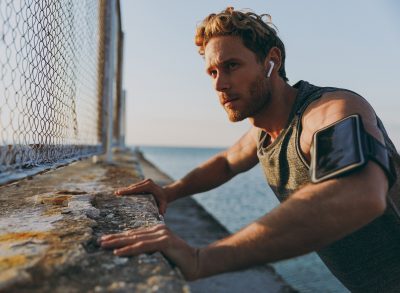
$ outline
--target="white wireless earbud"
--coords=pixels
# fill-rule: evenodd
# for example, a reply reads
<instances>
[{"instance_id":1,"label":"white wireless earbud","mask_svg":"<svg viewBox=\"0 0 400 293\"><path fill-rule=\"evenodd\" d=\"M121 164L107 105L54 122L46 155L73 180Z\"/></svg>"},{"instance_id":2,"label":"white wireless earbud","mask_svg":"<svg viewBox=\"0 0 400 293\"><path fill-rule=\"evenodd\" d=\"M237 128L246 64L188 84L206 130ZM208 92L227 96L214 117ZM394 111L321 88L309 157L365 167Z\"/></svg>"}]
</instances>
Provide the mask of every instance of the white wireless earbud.
<instances>
[{"instance_id":1,"label":"white wireless earbud","mask_svg":"<svg viewBox=\"0 0 400 293\"><path fill-rule=\"evenodd\" d=\"M267 74L267 78L269 78L271 74L274 67L274 62L273 61L269 61L270 67L270 68Z\"/></svg>"}]
</instances>

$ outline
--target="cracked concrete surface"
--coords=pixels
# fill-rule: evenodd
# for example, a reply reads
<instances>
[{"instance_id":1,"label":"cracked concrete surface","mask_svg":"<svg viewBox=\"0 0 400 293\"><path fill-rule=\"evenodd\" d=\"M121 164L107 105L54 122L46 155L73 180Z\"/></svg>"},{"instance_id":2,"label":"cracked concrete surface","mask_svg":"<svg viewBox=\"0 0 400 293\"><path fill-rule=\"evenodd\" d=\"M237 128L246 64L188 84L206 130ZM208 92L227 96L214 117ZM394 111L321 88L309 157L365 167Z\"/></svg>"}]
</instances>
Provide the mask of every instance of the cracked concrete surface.
<instances>
[{"instance_id":1,"label":"cracked concrete surface","mask_svg":"<svg viewBox=\"0 0 400 293\"><path fill-rule=\"evenodd\" d=\"M86 160L0 188L0 291L5 292L180 292L188 292L188 288L179 271L173 269L166 259L159 253L126 258L116 257L109 251L100 249L97 243L98 236L108 233L119 232L127 229L154 225L161 221L152 195L143 195L136 197L116 197L112 194L115 188L133 183L141 178L140 169L133 153L127 151L115 154L116 162L112 165L94 163L90 160Z\"/></svg>"},{"instance_id":2,"label":"cracked concrete surface","mask_svg":"<svg viewBox=\"0 0 400 293\"><path fill-rule=\"evenodd\" d=\"M100 249L96 240L103 234L118 232L133 228L149 226L162 222L152 195L117 197L112 194L117 187L126 186L142 179L142 170L150 177L161 183L171 180L139 154L126 151L115 153L115 161L112 165L103 163L99 160L84 160L56 170L29 178L7 186L0 187L0 292L119 292L274 292L293 292L268 265L248 270L222 275L188 283L183 278L179 271L170 264L161 253L145 254L134 257L116 257L109 251ZM193 245L201 246L227 235L226 229L220 224L190 197L169 205L166 221L172 230Z\"/></svg>"},{"instance_id":3,"label":"cracked concrete surface","mask_svg":"<svg viewBox=\"0 0 400 293\"><path fill-rule=\"evenodd\" d=\"M263 292L276 293L297 292L287 284L274 270L271 266L267 264L235 272L227 273L198 280L189 283L190 290L194 293L202 293L206 292L221 293L227 292L232 293L252 292L253 293ZM227 229L221 224L192 198L188 197L179 200L168 205L165 221L169 228L190 244L197 247L203 246L229 235ZM171 182L171 178L147 160L139 153L138 158L141 164L144 175L163 185Z\"/></svg>"}]
</instances>

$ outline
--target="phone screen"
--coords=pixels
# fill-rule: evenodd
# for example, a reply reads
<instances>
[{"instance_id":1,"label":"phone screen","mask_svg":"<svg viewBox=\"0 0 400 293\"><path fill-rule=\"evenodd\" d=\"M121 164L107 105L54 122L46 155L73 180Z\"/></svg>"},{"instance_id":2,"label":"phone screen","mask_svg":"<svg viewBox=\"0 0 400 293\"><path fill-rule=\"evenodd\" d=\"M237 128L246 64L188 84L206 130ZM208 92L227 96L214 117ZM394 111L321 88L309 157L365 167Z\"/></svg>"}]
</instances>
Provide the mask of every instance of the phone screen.
<instances>
[{"instance_id":1,"label":"phone screen","mask_svg":"<svg viewBox=\"0 0 400 293\"><path fill-rule=\"evenodd\" d=\"M321 131L316 134L316 171L315 176L317 180L328 175L335 175L346 171L346 170L363 163L363 159L361 156L359 131L357 117L353 116L345 119L333 126Z\"/></svg>"}]
</instances>

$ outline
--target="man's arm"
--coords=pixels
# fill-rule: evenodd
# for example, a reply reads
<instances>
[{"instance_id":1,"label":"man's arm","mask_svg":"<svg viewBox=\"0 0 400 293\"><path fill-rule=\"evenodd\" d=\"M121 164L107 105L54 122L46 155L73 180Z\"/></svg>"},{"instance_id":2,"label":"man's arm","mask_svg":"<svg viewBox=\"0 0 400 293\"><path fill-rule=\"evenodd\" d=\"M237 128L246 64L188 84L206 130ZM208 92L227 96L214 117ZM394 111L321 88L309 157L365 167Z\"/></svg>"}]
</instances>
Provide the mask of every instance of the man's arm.
<instances>
[{"instance_id":1,"label":"man's arm","mask_svg":"<svg viewBox=\"0 0 400 293\"><path fill-rule=\"evenodd\" d=\"M228 181L237 174L248 170L258 163L257 154L257 130L253 127L244 135L231 147L224 151L216 155L189 173L181 179L176 181L169 185L162 187L159 186L150 179L145 180L132 185L125 188L121 188L116 191L116 195L125 195L142 193L144 192L153 194L158 202L160 213L164 214L166 209L167 203L180 198L197 193L203 192L214 188Z\"/></svg>"},{"instance_id":2,"label":"man's arm","mask_svg":"<svg viewBox=\"0 0 400 293\"><path fill-rule=\"evenodd\" d=\"M169 185L164 187L164 189L169 195L168 200L172 201L182 197L210 190L219 186L228 181L236 175L252 168L258 163L257 152L257 145L256 141L257 130L253 127L244 135L233 146L222 152L221 152L193 170L181 179L176 181Z\"/></svg>"},{"instance_id":3,"label":"man's arm","mask_svg":"<svg viewBox=\"0 0 400 293\"><path fill-rule=\"evenodd\" d=\"M370 162L363 171L344 178L334 179L316 184L309 184L294 194L286 201L269 213L240 231L227 238L214 243L207 247L200 249L198 277L204 277L228 271L241 269L252 265L275 261L297 256L320 249L329 244L345 236L367 224L384 212L386 205L387 182L383 171L374 163Z\"/></svg>"},{"instance_id":4,"label":"man's arm","mask_svg":"<svg viewBox=\"0 0 400 293\"><path fill-rule=\"evenodd\" d=\"M384 173L375 163L370 162L363 170L346 177L308 185L295 193L286 201L265 216L234 234L226 238L199 249L194 248L175 235L164 225L160 225L147 229L133 230L118 234L102 236L101 241L101 247L114 250L114 254L121 256L134 255L149 252L160 251L180 268L186 279L192 280L217 274L246 268L250 266L284 259L304 254L321 248L345 236L367 224L384 212L386 205L387 181Z\"/></svg>"},{"instance_id":5,"label":"man's arm","mask_svg":"<svg viewBox=\"0 0 400 293\"><path fill-rule=\"evenodd\" d=\"M384 172L375 162L371 161L364 168L344 177L332 179L316 184L309 184L298 190L287 200L268 214L231 236L199 249L192 248L173 234L164 226L155 227L153 231L148 230L132 231L130 235L110 235L102 237L102 247L117 249L113 252L118 255L132 255L145 252L160 251L179 266L187 279L195 279L224 272L242 269L253 265L280 260L304 254L321 248L355 231L373 220L384 212L386 208L386 195L388 188L388 182ZM379 132L374 121L373 111L361 101L348 103L346 97L327 97L326 103L319 102L310 106L303 120L305 132L315 128L321 128L350 114L359 113L364 122L365 128L373 135L380 139Z\"/></svg>"},{"instance_id":6,"label":"man's arm","mask_svg":"<svg viewBox=\"0 0 400 293\"><path fill-rule=\"evenodd\" d=\"M333 179L317 184L309 184L296 192L285 202L271 212L237 233L200 250L199 257L199 276L203 277L229 270L239 269L254 264L270 262L292 257L320 249L362 227L383 213L386 207L386 196L388 188L388 182L384 171L374 162L370 161L364 168L345 177ZM301 135L301 148L306 159L310 159L310 148L313 134L318 130L343 118L356 113L360 115L366 130L383 143L382 135L377 125L375 114L372 108L362 97L346 92L336 92L325 95L309 106L302 119L303 131Z\"/></svg>"}]
</instances>

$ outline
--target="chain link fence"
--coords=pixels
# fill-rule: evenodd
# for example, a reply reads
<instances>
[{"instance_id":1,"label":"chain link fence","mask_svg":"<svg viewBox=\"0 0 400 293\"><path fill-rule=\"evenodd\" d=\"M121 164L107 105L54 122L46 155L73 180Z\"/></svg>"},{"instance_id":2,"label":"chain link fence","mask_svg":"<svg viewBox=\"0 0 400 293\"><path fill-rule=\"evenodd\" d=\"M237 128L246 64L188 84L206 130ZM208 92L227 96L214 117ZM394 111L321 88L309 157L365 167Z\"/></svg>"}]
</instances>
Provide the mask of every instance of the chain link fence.
<instances>
[{"instance_id":1,"label":"chain link fence","mask_svg":"<svg viewBox=\"0 0 400 293\"><path fill-rule=\"evenodd\" d=\"M0 0L0 185L29 175L85 157L105 152L107 138L117 140L120 134L116 133L120 128L121 104L122 80L121 76L123 36L121 29L119 2L114 0ZM114 134L108 133L105 126L113 117L119 123L114 123ZM110 104L115 109L108 109Z\"/></svg>"}]
</instances>

